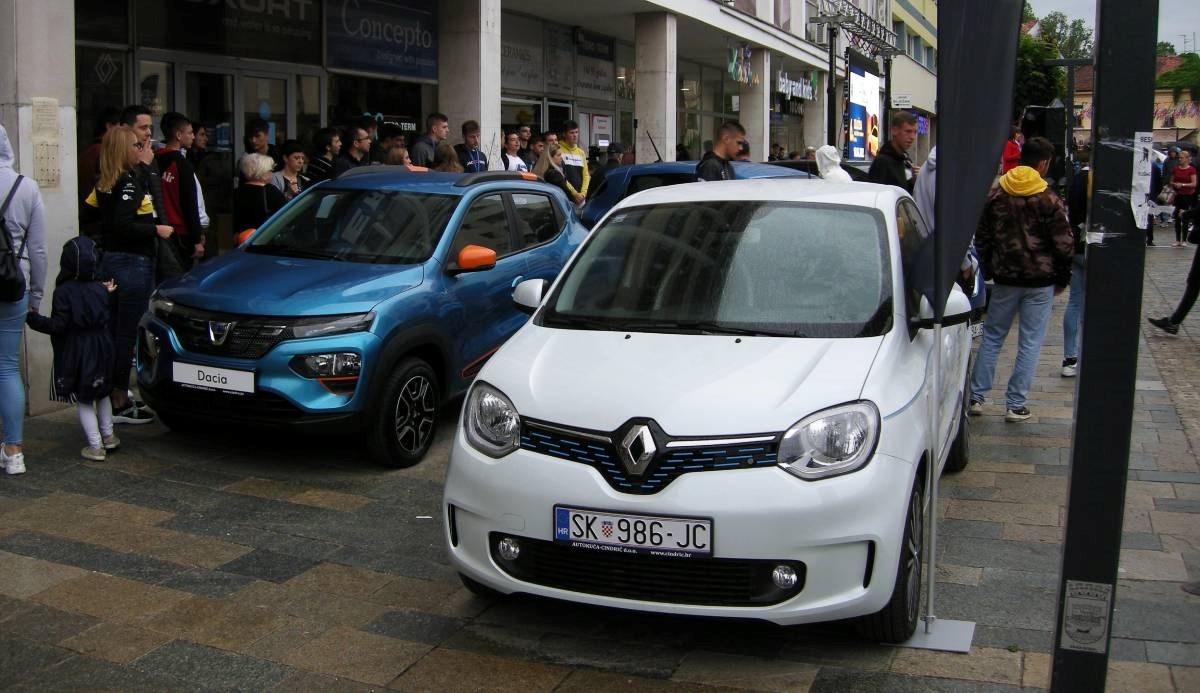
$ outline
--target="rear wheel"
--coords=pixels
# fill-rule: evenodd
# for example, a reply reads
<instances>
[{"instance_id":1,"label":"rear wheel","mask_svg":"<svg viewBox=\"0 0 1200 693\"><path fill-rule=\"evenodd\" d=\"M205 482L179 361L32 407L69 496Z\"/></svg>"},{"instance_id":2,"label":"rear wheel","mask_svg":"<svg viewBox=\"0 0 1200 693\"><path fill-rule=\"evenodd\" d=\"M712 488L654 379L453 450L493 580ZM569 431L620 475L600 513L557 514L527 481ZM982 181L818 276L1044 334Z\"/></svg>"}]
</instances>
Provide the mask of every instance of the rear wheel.
<instances>
[{"instance_id":1,"label":"rear wheel","mask_svg":"<svg viewBox=\"0 0 1200 693\"><path fill-rule=\"evenodd\" d=\"M957 435L951 443L943 469L943 473L953 473L962 471L968 465L970 456L970 424L969 407L970 387L968 382L966 386L958 415L959 421L959 427ZM968 377L971 370L968 369Z\"/></svg>"},{"instance_id":2,"label":"rear wheel","mask_svg":"<svg viewBox=\"0 0 1200 693\"><path fill-rule=\"evenodd\" d=\"M893 593L886 606L878 612L861 618L857 624L859 632L864 638L880 642L893 643L903 642L912 636L916 629L920 600L921 581L923 569L922 556L924 533L923 498L923 479L919 470L918 477L911 491Z\"/></svg>"},{"instance_id":3,"label":"rear wheel","mask_svg":"<svg viewBox=\"0 0 1200 693\"><path fill-rule=\"evenodd\" d=\"M368 448L373 458L382 464L397 467L408 467L419 463L431 446L436 430L440 392L435 374L426 362L417 358L405 358L397 365L384 385L381 400L368 433Z\"/></svg>"}]
</instances>

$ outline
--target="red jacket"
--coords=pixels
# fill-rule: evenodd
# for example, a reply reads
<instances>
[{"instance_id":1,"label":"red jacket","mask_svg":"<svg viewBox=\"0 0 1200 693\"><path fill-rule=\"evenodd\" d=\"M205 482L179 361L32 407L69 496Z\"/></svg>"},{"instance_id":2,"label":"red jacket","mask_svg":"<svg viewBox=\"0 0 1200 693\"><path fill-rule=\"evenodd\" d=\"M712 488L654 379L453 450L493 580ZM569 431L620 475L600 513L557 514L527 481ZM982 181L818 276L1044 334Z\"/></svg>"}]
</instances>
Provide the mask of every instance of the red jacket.
<instances>
[{"instance_id":1,"label":"red jacket","mask_svg":"<svg viewBox=\"0 0 1200 693\"><path fill-rule=\"evenodd\" d=\"M1006 141L1002 158L1002 173L1006 173L1012 169L1019 165L1021 151L1019 146L1014 140L1010 139Z\"/></svg>"},{"instance_id":2,"label":"red jacket","mask_svg":"<svg viewBox=\"0 0 1200 693\"><path fill-rule=\"evenodd\" d=\"M176 233L192 244L199 243L203 233L199 217L198 194L194 168L179 149L163 149L156 154L162 185L163 204L167 223L174 227Z\"/></svg>"}]
</instances>

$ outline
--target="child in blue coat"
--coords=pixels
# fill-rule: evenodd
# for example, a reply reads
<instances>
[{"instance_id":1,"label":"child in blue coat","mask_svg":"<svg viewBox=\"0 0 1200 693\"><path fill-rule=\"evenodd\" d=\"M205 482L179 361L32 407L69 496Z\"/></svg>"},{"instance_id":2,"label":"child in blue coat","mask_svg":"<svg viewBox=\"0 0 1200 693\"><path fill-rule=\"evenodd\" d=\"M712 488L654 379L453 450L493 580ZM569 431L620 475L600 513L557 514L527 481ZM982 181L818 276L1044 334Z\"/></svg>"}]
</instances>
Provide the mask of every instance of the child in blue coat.
<instances>
[{"instance_id":1,"label":"child in blue coat","mask_svg":"<svg viewBox=\"0 0 1200 693\"><path fill-rule=\"evenodd\" d=\"M98 261L96 245L89 238L81 236L72 239L64 245L61 257L61 270L56 281L51 315L46 317L32 311L27 315L27 324L33 329L51 336L54 355L54 386L56 398L60 401L76 403L79 420L89 443L80 453L87 460L104 461L107 451L117 448L121 444L113 432L112 408L109 395L113 388L112 369L115 354L109 323L109 293L116 288L112 281L101 283L97 277Z\"/></svg>"}]
</instances>

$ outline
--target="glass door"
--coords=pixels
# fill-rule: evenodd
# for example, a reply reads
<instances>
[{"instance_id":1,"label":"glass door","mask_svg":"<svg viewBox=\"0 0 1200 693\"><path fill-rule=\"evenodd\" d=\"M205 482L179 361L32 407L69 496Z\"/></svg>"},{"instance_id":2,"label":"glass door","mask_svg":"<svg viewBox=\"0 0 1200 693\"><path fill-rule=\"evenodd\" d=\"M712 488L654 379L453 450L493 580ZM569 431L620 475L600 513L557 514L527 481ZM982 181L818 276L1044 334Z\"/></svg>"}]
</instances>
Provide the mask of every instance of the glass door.
<instances>
[{"instance_id":1,"label":"glass door","mask_svg":"<svg viewBox=\"0 0 1200 693\"><path fill-rule=\"evenodd\" d=\"M185 69L184 84L184 111L192 119L194 131L198 132L203 127L207 145L202 148L198 140L189 155L196 170L205 199L206 209L210 215L230 212L235 161L238 153L235 136L233 74L226 73Z\"/></svg>"},{"instance_id":2,"label":"glass door","mask_svg":"<svg viewBox=\"0 0 1200 693\"><path fill-rule=\"evenodd\" d=\"M532 135L546 131L546 122L543 116L542 100L531 100L511 98L504 98L501 102L501 124L505 132L510 132L521 126L529 126Z\"/></svg>"},{"instance_id":3,"label":"glass door","mask_svg":"<svg viewBox=\"0 0 1200 693\"><path fill-rule=\"evenodd\" d=\"M556 132L560 131L563 123L567 120L572 119L573 109L571 104L566 102L559 102L547 100L546 104L547 122L547 129L551 129Z\"/></svg>"},{"instance_id":4,"label":"glass door","mask_svg":"<svg viewBox=\"0 0 1200 693\"><path fill-rule=\"evenodd\" d=\"M242 100L244 112L243 119L246 124L258 118L266 122L268 127L268 141L273 152L281 142L292 137L288 128L287 78L244 75L242 79Z\"/></svg>"}]
</instances>

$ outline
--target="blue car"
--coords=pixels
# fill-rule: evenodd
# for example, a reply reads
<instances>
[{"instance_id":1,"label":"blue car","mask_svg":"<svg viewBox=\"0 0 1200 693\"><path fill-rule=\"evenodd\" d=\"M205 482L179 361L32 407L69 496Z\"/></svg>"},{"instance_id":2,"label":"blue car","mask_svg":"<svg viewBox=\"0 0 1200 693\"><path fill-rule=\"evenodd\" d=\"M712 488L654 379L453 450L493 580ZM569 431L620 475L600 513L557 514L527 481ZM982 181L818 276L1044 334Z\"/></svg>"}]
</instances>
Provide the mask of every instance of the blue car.
<instances>
[{"instance_id":1,"label":"blue car","mask_svg":"<svg viewBox=\"0 0 1200 693\"><path fill-rule=\"evenodd\" d=\"M698 182L695 173L698 162L694 161L662 162L618 167L611 170L599 181L592 181L596 187L581 211L581 220L588 229L592 228L617 202L637 192L663 186ZM791 177L811 177L805 173L764 163L733 161L733 166L737 179Z\"/></svg>"},{"instance_id":2,"label":"blue car","mask_svg":"<svg viewBox=\"0 0 1200 693\"><path fill-rule=\"evenodd\" d=\"M562 191L527 174L492 172L468 174L412 173L390 167L369 167L309 189L274 215L241 247L159 288L140 324L136 368L140 392L169 428L191 429L211 425L295 427L306 432L361 433L373 457L381 463L404 467L419 462L433 441L439 405L463 393L483 364L528 318L511 300L512 287L526 278L553 280L585 235Z\"/></svg>"}]
</instances>

